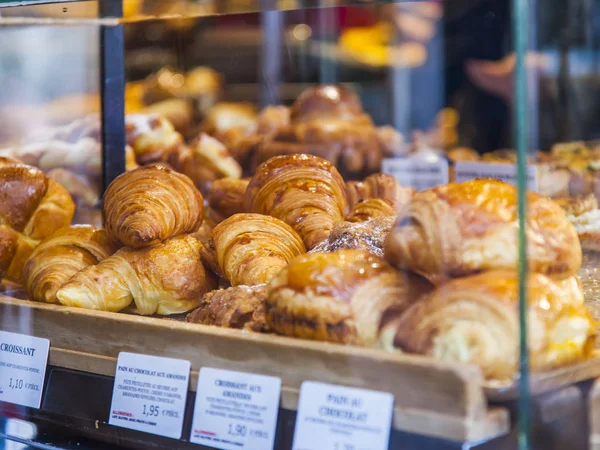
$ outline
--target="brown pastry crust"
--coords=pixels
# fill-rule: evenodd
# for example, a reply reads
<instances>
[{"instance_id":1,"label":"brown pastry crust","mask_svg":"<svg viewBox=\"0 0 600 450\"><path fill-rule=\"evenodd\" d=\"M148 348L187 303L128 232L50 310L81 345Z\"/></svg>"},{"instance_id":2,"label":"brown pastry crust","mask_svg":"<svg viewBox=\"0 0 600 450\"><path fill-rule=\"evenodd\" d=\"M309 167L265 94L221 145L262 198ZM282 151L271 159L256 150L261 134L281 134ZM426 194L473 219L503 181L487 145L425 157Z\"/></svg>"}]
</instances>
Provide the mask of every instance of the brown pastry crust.
<instances>
[{"instance_id":1,"label":"brown pastry crust","mask_svg":"<svg viewBox=\"0 0 600 450\"><path fill-rule=\"evenodd\" d=\"M384 257L384 243L395 222L395 216L382 217L358 223L342 222L334 226L328 238L317 245L311 252L335 252L343 249L348 250L352 249L366 251L378 257Z\"/></svg>"},{"instance_id":2,"label":"brown pastry crust","mask_svg":"<svg viewBox=\"0 0 600 450\"><path fill-rule=\"evenodd\" d=\"M201 243L191 235L181 235L153 246L140 249L125 247L96 265L89 266L76 274L55 294L62 305L106 311L120 311L134 302L135 306L134 312L144 315L158 314L162 315L177 314L189 311L199 305L203 295L215 287L214 281L205 270L200 257Z\"/></svg>"},{"instance_id":3,"label":"brown pastry crust","mask_svg":"<svg viewBox=\"0 0 600 450\"><path fill-rule=\"evenodd\" d=\"M103 197L103 211L106 229L110 236L127 246L138 248L152 245L179 234L197 231L203 217L204 208L202 196L188 177L162 166L152 165L142 167L119 176L109 186Z\"/></svg>"},{"instance_id":4,"label":"brown pastry crust","mask_svg":"<svg viewBox=\"0 0 600 450\"><path fill-rule=\"evenodd\" d=\"M155 114L135 114L126 116L126 121L127 143L133 150L135 154L137 162L141 165L145 165L167 160L170 154L183 143L183 138L165 118Z\"/></svg>"},{"instance_id":5,"label":"brown pastry crust","mask_svg":"<svg viewBox=\"0 0 600 450\"><path fill-rule=\"evenodd\" d=\"M405 351L425 354L445 360L477 364L488 379L503 380L511 379L516 374L519 358L519 311L518 274L514 271L489 271L481 274L454 280L438 288L417 304L413 304L400 318L388 324L385 334L393 337L393 345ZM534 371L543 371L578 361L587 357L592 349L595 326L583 304L583 297L575 282L559 286L545 275L530 273L527 282L528 293L526 297L528 304L530 368Z\"/></svg>"},{"instance_id":6,"label":"brown pastry crust","mask_svg":"<svg viewBox=\"0 0 600 450\"><path fill-rule=\"evenodd\" d=\"M205 294L199 307L187 315L187 322L259 332L269 332L266 320L265 304L266 300L265 285L257 286L238 286L212 291Z\"/></svg>"},{"instance_id":7,"label":"brown pastry crust","mask_svg":"<svg viewBox=\"0 0 600 450\"><path fill-rule=\"evenodd\" d=\"M377 346L380 328L431 289L429 283L413 275L401 273L390 267L385 261L366 252L355 250L343 250L335 253L313 253L298 257L276 276L267 288L267 324L279 334L309 339L365 346Z\"/></svg>"},{"instance_id":8,"label":"brown pastry crust","mask_svg":"<svg viewBox=\"0 0 600 450\"><path fill-rule=\"evenodd\" d=\"M346 182L346 188L349 207L352 208L357 204L365 200L376 198L385 200L395 209L399 209L409 202L415 190L411 188L403 188L394 177L387 174L377 173L367 177L362 181L352 181Z\"/></svg>"},{"instance_id":9,"label":"brown pastry crust","mask_svg":"<svg viewBox=\"0 0 600 450\"><path fill-rule=\"evenodd\" d=\"M307 248L310 249L326 238L335 224L341 222L347 204L345 186L340 174L330 162L311 155L292 155L272 158L260 166L246 190L246 210L275 217L287 223L301 236Z\"/></svg>"},{"instance_id":10,"label":"brown pastry crust","mask_svg":"<svg viewBox=\"0 0 600 450\"><path fill-rule=\"evenodd\" d=\"M221 271L233 286L242 285L255 285L267 283L295 257L306 252L302 239L290 226L280 220L273 217L257 214L244 213L234 215L217 225L214 229L212 235L217 261Z\"/></svg>"},{"instance_id":11,"label":"brown pastry crust","mask_svg":"<svg viewBox=\"0 0 600 450\"><path fill-rule=\"evenodd\" d=\"M350 211L346 217L347 222L364 222L376 218L383 217L396 216L396 212L393 206L391 205L385 200L378 198L370 198L372 199L365 200L355 205Z\"/></svg>"},{"instance_id":12,"label":"brown pastry crust","mask_svg":"<svg viewBox=\"0 0 600 450\"><path fill-rule=\"evenodd\" d=\"M567 215L579 216L587 212L593 211L598 209L598 201L593 194L589 194L584 197L563 197L554 199L555 202L558 203Z\"/></svg>"},{"instance_id":13,"label":"brown pastry crust","mask_svg":"<svg viewBox=\"0 0 600 450\"><path fill-rule=\"evenodd\" d=\"M407 269L420 274L437 285L453 277L465 276L486 270L513 269L518 265L517 198L517 187L495 180L479 179L463 183L453 183L416 193L410 203L399 213L397 226L390 234L386 242L385 258L397 267ZM527 192L527 210L528 260L530 270L562 279L576 274L581 265L582 255L577 233L560 207L552 200L532 192Z\"/></svg>"},{"instance_id":14,"label":"brown pastry crust","mask_svg":"<svg viewBox=\"0 0 600 450\"><path fill-rule=\"evenodd\" d=\"M211 209L211 214L217 221L221 221L235 214L245 212L244 206L245 198L245 194L249 181L231 178L224 178L219 180L215 180L211 185L207 198L208 203Z\"/></svg>"},{"instance_id":15,"label":"brown pastry crust","mask_svg":"<svg viewBox=\"0 0 600 450\"><path fill-rule=\"evenodd\" d=\"M23 265L35 247L44 239L52 235L57 230L70 224L74 212L75 206L68 192L60 185L37 169L30 166L19 164L10 164L6 162L0 168L0 279L5 277L9 280L18 283L22 282Z\"/></svg>"},{"instance_id":16,"label":"brown pastry crust","mask_svg":"<svg viewBox=\"0 0 600 450\"><path fill-rule=\"evenodd\" d=\"M24 284L28 297L32 300L51 303L58 303L56 292L69 278L79 271L108 257L118 249L118 245L110 239L104 230L85 225L67 227L59 230L35 249L27 261L24 268Z\"/></svg>"},{"instance_id":17,"label":"brown pastry crust","mask_svg":"<svg viewBox=\"0 0 600 450\"><path fill-rule=\"evenodd\" d=\"M458 147L448 151L447 154L448 159L452 162L465 161L479 161L480 157L479 153L473 149L465 147Z\"/></svg>"}]
</instances>

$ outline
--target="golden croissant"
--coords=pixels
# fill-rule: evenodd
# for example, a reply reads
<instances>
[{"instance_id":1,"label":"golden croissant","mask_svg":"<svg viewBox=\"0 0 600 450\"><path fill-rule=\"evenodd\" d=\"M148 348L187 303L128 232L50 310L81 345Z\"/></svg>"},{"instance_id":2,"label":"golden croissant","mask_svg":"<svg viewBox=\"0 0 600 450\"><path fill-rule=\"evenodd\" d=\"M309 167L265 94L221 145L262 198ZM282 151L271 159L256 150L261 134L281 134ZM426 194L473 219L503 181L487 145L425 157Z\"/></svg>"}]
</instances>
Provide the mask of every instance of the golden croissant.
<instances>
[{"instance_id":1,"label":"golden croissant","mask_svg":"<svg viewBox=\"0 0 600 450\"><path fill-rule=\"evenodd\" d=\"M450 278L468 275L488 270L517 268L518 258L517 187L496 180L478 179L462 183L453 183L416 193L410 203L399 213L397 225L387 238L385 250L385 258L397 267L410 270L420 274L436 284L443 282ZM532 192L528 192L526 229L528 245L528 261L530 270L560 279L575 275L581 265L582 252L575 228L569 222L565 214L557 204L547 198Z\"/></svg>"},{"instance_id":2,"label":"golden croissant","mask_svg":"<svg viewBox=\"0 0 600 450\"><path fill-rule=\"evenodd\" d=\"M136 160L139 164L144 165L167 161L169 155L182 145L183 139L181 135L177 132L169 121L158 115L154 114L131 114L126 116L126 121L127 143L133 150Z\"/></svg>"},{"instance_id":3,"label":"golden croissant","mask_svg":"<svg viewBox=\"0 0 600 450\"><path fill-rule=\"evenodd\" d=\"M346 183L346 187L349 207L352 208L361 202L370 199L380 199L384 200L391 205L394 209L399 210L410 201L415 190L411 188L406 188L401 186L395 177L387 174L377 173L367 177L362 181L350 181Z\"/></svg>"},{"instance_id":4,"label":"golden croissant","mask_svg":"<svg viewBox=\"0 0 600 450\"><path fill-rule=\"evenodd\" d=\"M244 204L245 194L249 181L245 180L230 178L225 178L217 180L212 183L207 197L207 201L210 207L211 216L217 220L221 221L235 214L244 212Z\"/></svg>"},{"instance_id":5,"label":"golden croissant","mask_svg":"<svg viewBox=\"0 0 600 450\"><path fill-rule=\"evenodd\" d=\"M118 248L117 244L109 238L104 230L85 225L78 225L59 230L35 249L25 265L24 270L24 277L25 290L31 300L52 303L57 303L56 291L74 275L81 270L89 266L94 265L114 253Z\"/></svg>"},{"instance_id":6,"label":"golden croissant","mask_svg":"<svg viewBox=\"0 0 600 450\"><path fill-rule=\"evenodd\" d=\"M477 275L453 280L437 289L418 303L411 306L400 318L388 323L385 333L391 346L407 351L426 354L442 360L476 364L481 368L486 379L505 380L512 378L517 370L519 358L519 311L518 274L514 271L491 271ZM592 349L595 332L595 326L583 304L583 298L576 282L560 286L551 279L541 274L530 273L527 280L527 294L528 340L531 370L536 371L546 370L584 359Z\"/></svg>"},{"instance_id":7,"label":"golden croissant","mask_svg":"<svg viewBox=\"0 0 600 450\"><path fill-rule=\"evenodd\" d=\"M370 198L354 205L346 217L347 222L364 222L376 218L395 216L396 212L393 206L386 201L380 198Z\"/></svg>"},{"instance_id":8,"label":"golden croissant","mask_svg":"<svg viewBox=\"0 0 600 450\"><path fill-rule=\"evenodd\" d=\"M298 235L290 226L280 220L273 217L256 214L235 214L215 227L212 234L218 264L221 271L233 286L240 285L254 285L267 283L295 257L306 252L302 239Z\"/></svg>"},{"instance_id":9,"label":"golden croissant","mask_svg":"<svg viewBox=\"0 0 600 450\"><path fill-rule=\"evenodd\" d=\"M335 224L341 222L347 204L345 186L340 174L330 162L315 156L299 154L272 158L261 165L252 179L246 191L246 199L247 211L270 215L286 222L301 236L307 248L311 249L326 238Z\"/></svg>"},{"instance_id":10,"label":"golden croissant","mask_svg":"<svg viewBox=\"0 0 600 450\"><path fill-rule=\"evenodd\" d=\"M58 229L69 225L74 213L75 205L68 192L60 185L37 169L23 164L15 164L6 158L0 165L0 279L4 278L17 283L21 283L23 274L23 266L33 250L42 240L50 236Z\"/></svg>"},{"instance_id":11,"label":"golden croissant","mask_svg":"<svg viewBox=\"0 0 600 450\"><path fill-rule=\"evenodd\" d=\"M203 217L204 208L202 195L195 187L189 178L163 166L152 165L142 167L119 176L109 186L103 197L103 210L106 230L110 236L127 246L139 248L155 244L179 234L197 231Z\"/></svg>"},{"instance_id":12,"label":"golden croissant","mask_svg":"<svg viewBox=\"0 0 600 450\"><path fill-rule=\"evenodd\" d=\"M164 315L183 313L197 307L200 303L203 295L214 287L213 281L206 272L200 260L201 243L190 235L181 235L150 247L135 249L125 247L96 265L90 266L77 273L55 294L62 305L106 311L119 311L135 303L135 313L145 315L157 314Z\"/></svg>"},{"instance_id":13,"label":"golden croissant","mask_svg":"<svg viewBox=\"0 0 600 450\"><path fill-rule=\"evenodd\" d=\"M381 327L400 314L410 305L431 289L431 284L417 276L396 271L383 260L365 251L355 250L342 250L334 253L311 253L296 258L270 282L267 288L267 324L277 333L289 336L363 346L378 346Z\"/></svg>"}]
</instances>

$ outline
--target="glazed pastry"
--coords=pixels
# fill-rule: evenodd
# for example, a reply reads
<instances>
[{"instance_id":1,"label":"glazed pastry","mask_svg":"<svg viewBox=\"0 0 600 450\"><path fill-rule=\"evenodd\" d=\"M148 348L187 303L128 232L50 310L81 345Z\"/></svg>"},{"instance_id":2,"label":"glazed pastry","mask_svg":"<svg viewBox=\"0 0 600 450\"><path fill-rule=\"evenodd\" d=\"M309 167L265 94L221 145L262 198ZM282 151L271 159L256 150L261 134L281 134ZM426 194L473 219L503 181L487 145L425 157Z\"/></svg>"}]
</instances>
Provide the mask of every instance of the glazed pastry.
<instances>
[{"instance_id":1,"label":"glazed pastry","mask_svg":"<svg viewBox=\"0 0 600 450\"><path fill-rule=\"evenodd\" d=\"M344 182L336 168L329 162L311 155L292 155L272 158L260 166L246 190L246 210L275 217L289 224L302 238L307 248L310 249L326 238L335 224L342 221L347 202Z\"/></svg>"},{"instance_id":2,"label":"glazed pastry","mask_svg":"<svg viewBox=\"0 0 600 450\"><path fill-rule=\"evenodd\" d=\"M448 361L475 364L481 368L486 379L511 380L518 369L519 355L519 313L518 274L513 271L492 271L477 275L453 280L437 289L417 304L413 304L400 318L388 324L384 334L393 346L405 351L424 354ZM584 359L592 349L595 326L578 296L569 299L568 292L560 288L549 278L541 274L531 273L527 281L529 362L532 371L548 370Z\"/></svg>"},{"instance_id":3,"label":"glazed pastry","mask_svg":"<svg viewBox=\"0 0 600 450\"><path fill-rule=\"evenodd\" d=\"M313 253L297 257L267 285L267 323L275 332L288 336L362 346L377 346L380 330L386 323L402 313L406 308L430 290L430 284L416 276L396 271L383 260L363 251L353 250L344 250L333 253Z\"/></svg>"},{"instance_id":4,"label":"glazed pastry","mask_svg":"<svg viewBox=\"0 0 600 450\"><path fill-rule=\"evenodd\" d=\"M265 304L266 298L264 285L257 286L238 286L212 291L205 294L199 307L187 315L187 322L259 332L269 332L266 322Z\"/></svg>"},{"instance_id":5,"label":"glazed pastry","mask_svg":"<svg viewBox=\"0 0 600 450\"><path fill-rule=\"evenodd\" d=\"M161 166L152 165L142 167L117 177L109 186L103 197L103 212L106 230L110 236L127 246L138 248L155 244L175 235L197 231L203 216L203 197L186 176Z\"/></svg>"},{"instance_id":6,"label":"glazed pastry","mask_svg":"<svg viewBox=\"0 0 600 450\"><path fill-rule=\"evenodd\" d=\"M197 141L190 146L180 146L176 151L172 153L169 162L174 169L188 176L198 188L204 190L209 182L222 178L240 178L242 173L241 167L233 158L222 143L206 134L201 134Z\"/></svg>"},{"instance_id":7,"label":"glazed pastry","mask_svg":"<svg viewBox=\"0 0 600 450\"><path fill-rule=\"evenodd\" d=\"M211 214L217 221L221 221L235 214L244 212L244 204L245 194L249 181L231 178L224 178L219 180L215 180L211 185L207 198L207 200L211 210Z\"/></svg>"},{"instance_id":8,"label":"glazed pastry","mask_svg":"<svg viewBox=\"0 0 600 450\"><path fill-rule=\"evenodd\" d=\"M453 277L465 276L487 270L517 268L518 254L517 187L496 180L479 179L461 183L453 183L416 193L410 203L399 213L397 225L386 241L385 258L396 267L410 270L420 274L436 284L444 282ZM576 231L560 207L550 199L532 192L527 192L527 223L528 261L530 270L560 279L575 275L581 266L582 254Z\"/></svg>"},{"instance_id":9,"label":"glazed pastry","mask_svg":"<svg viewBox=\"0 0 600 450\"><path fill-rule=\"evenodd\" d=\"M384 244L387 237L395 222L395 216L388 217L382 217L358 223L344 222L335 225L327 239L318 244L311 252L335 252L339 250L362 250L370 253L375 256L384 257Z\"/></svg>"},{"instance_id":10,"label":"glazed pastry","mask_svg":"<svg viewBox=\"0 0 600 450\"><path fill-rule=\"evenodd\" d=\"M95 265L89 266L76 274L55 294L62 305L112 312L120 311L134 303L135 307L134 312L143 315L159 314L164 315L184 313L198 306L204 294L214 287L214 283L203 267L200 258L201 243L190 235L182 235L143 249L122 248L114 254Z\"/></svg>"},{"instance_id":11,"label":"glazed pastry","mask_svg":"<svg viewBox=\"0 0 600 450\"><path fill-rule=\"evenodd\" d=\"M79 271L89 266L94 265L114 253L119 248L108 236L104 230L84 225L70 227L59 230L35 249L25 265L23 278L28 297L32 300L50 303L58 303L56 292L63 284Z\"/></svg>"},{"instance_id":12,"label":"glazed pastry","mask_svg":"<svg viewBox=\"0 0 600 450\"><path fill-rule=\"evenodd\" d=\"M347 222L364 222L374 218L396 216L396 212L393 206L392 206L385 200L378 198L367 199L353 206L346 218Z\"/></svg>"},{"instance_id":13,"label":"glazed pastry","mask_svg":"<svg viewBox=\"0 0 600 450\"><path fill-rule=\"evenodd\" d=\"M217 261L221 271L233 286L242 285L254 285L267 283L295 257L306 252L302 239L290 226L280 220L273 217L257 214L235 214L215 227L212 234Z\"/></svg>"},{"instance_id":14,"label":"glazed pastry","mask_svg":"<svg viewBox=\"0 0 600 450\"><path fill-rule=\"evenodd\" d=\"M560 198L555 200L565 211L569 220L574 226L576 230L583 250L596 252L600 251L600 211L598 208L598 201L593 193L581 198Z\"/></svg>"},{"instance_id":15,"label":"glazed pastry","mask_svg":"<svg viewBox=\"0 0 600 450\"><path fill-rule=\"evenodd\" d=\"M155 114L135 114L126 116L126 122L127 144L132 147L138 164L145 165L167 160L170 154L182 144L183 138L165 118Z\"/></svg>"},{"instance_id":16,"label":"glazed pastry","mask_svg":"<svg viewBox=\"0 0 600 450\"><path fill-rule=\"evenodd\" d=\"M350 181L346 183L346 188L349 207L352 208L359 203L365 200L377 198L385 200L395 209L399 209L409 202L415 190L411 188L405 188L400 185L394 176L386 174L378 173L369 176L362 181Z\"/></svg>"},{"instance_id":17,"label":"glazed pastry","mask_svg":"<svg viewBox=\"0 0 600 450\"><path fill-rule=\"evenodd\" d=\"M9 164L7 160L0 168L0 279L4 278L17 283L21 283L22 279L23 266L33 250L42 240L50 236L58 229L69 225L74 214L75 206L68 192L60 185L37 169L23 164Z\"/></svg>"}]
</instances>

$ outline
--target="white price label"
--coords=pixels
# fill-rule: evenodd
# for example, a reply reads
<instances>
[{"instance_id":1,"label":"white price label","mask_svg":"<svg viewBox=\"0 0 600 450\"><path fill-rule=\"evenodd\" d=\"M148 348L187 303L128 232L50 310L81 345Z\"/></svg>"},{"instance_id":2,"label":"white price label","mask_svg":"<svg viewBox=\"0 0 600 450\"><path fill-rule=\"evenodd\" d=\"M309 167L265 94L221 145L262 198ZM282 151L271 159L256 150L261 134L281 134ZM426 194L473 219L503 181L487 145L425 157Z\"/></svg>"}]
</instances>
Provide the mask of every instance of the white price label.
<instances>
[{"instance_id":1,"label":"white price label","mask_svg":"<svg viewBox=\"0 0 600 450\"><path fill-rule=\"evenodd\" d=\"M292 450L388 450L394 399L389 393L311 382L303 382L301 389Z\"/></svg>"},{"instance_id":2,"label":"white price label","mask_svg":"<svg viewBox=\"0 0 600 450\"><path fill-rule=\"evenodd\" d=\"M263 450L273 449L278 414L281 385L281 380L275 377L210 368L202 368L199 375L192 430L190 441L205 446L226 450L236 449Z\"/></svg>"},{"instance_id":3,"label":"white price label","mask_svg":"<svg viewBox=\"0 0 600 450\"><path fill-rule=\"evenodd\" d=\"M121 352L118 359L110 413L109 424L177 439L181 437L189 379L190 361L176 359Z\"/></svg>"},{"instance_id":4,"label":"white price label","mask_svg":"<svg viewBox=\"0 0 600 450\"><path fill-rule=\"evenodd\" d=\"M496 179L517 186L517 170L516 165L512 164L498 163L470 162L457 162L455 166L455 176L456 182L463 182L478 178L491 178ZM527 165L527 189L533 191L538 191L538 171L536 165Z\"/></svg>"},{"instance_id":5,"label":"white price label","mask_svg":"<svg viewBox=\"0 0 600 450\"><path fill-rule=\"evenodd\" d=\"M50 343L48 339L44 339L31 336L0 331L0 401L8 402L34 408L40 408Z\"/></svg>"},{"instance_id":6,"label":"white price label","mask_svg":"<svg viewBox=\"0 0 600 450\"><path fill-rule=\"evenodd\" d=\"M387 158L382 161L382 172L394 176L402 186L415 188L417 190L423 190L448 183L448 162L442 158L434 158L430 161L426 159L415 159Z\"/></svg>"}]
</instances>

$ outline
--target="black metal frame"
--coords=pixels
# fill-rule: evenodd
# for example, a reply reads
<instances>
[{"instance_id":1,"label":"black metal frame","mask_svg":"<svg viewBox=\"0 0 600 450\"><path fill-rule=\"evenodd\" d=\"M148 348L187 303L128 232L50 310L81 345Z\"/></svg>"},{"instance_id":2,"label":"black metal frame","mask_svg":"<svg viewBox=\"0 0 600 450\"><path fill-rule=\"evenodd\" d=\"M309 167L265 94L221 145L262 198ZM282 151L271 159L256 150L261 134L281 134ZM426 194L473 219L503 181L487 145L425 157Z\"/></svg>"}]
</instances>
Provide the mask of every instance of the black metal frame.
<instances>
[{"instance_id":1,"label":"black metal frame","mask_svg":"<svg viewBox=\"0 0 600 450\"><path fill-rule=\"evenodd\" d=\"M125 147L126 143L125 132L125 77L124 36L123 25L100 27L100 73L102 157L102 173L103 191L118 176L125 172ZM122 0L100 0L99 5L99 18L116 17L122 17L123 11Z\"/></svg>"}]
</instances>

